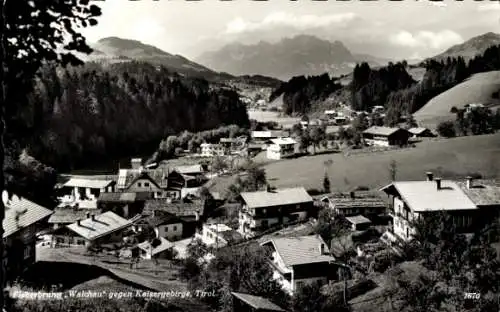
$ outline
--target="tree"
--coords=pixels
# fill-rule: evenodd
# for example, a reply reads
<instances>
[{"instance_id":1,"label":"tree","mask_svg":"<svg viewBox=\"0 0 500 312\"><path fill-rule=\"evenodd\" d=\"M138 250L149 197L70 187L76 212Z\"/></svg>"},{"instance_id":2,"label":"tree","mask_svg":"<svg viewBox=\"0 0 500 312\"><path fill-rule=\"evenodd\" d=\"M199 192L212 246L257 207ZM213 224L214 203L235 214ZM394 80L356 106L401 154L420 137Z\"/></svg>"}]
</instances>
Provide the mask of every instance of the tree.
<instances>
[{"instance_id":1,"label":"tree","mask_svg":"<svg viewBox=\"0 0 500 312\"><path fill-rule=\"evenodd\" d=\"M330 193L330 181L328 176L326 172L325 173L323 180L323 187L324 193Z\"/></svg>"},{"instance_id":2,"label":"tree","mask_svg":"<svg viewBox=\"0 0 500 312\"><path fill-rule=\"evenodd\" d=\"M398 171L397 162L395 160L391 160L390 164L389 165L389 172L391 181L396 181L397 171Z\"/></svg>"},{"instance_id":3,"label":"tree","mask_svg":"<svg viewBox=\"0 0 500 312\"><path fill-rule=\"evenodd\" d=\"M37 1L24 1L20 4L13 1L1 1L0 8L1 13L0 30L1 37L0 59L2 63L0 69L0 167L4 168L6 126L9 126L9 116L27 101L24 97L33 88L33 78L41 67L47 63L81 65L83 62L69 52L74 51L88 53L92 51L81 34L75 31L75 26L92 26L98 24L94 17L101 15L100 9L95 5L89 5L89 1L82 0L78 1L74 0L65 2ZM3 192L5 183L3 168L0 174L0 192ZM5 211L3 201L0 201L0 222L4 219ZM2 265L0 280L3 288L5 280L5 269ZM0 244L0 254L4 253L3 240ZM0 302L4 302L4 295L3 290L0 295ZM0 235L4 233L3 226L0 226ZM57 49L62 47L64 52Z\"/></svg>"},{"instance_id":4,"label":"tree","mask_svg":"<svg viewBox=\"0 0 500 312\"><path fill-rule=\"evenodd\" d=\"M214 156L216 157L213 157L211 166L213 171L216 173L220 173L224 171L224 170L228 168L228 166L223 157L219 156Z\"/></svg>"},{"instance_id":5,"label":"tree","mask_svg":"<svg viewBox=\"0 0 500 312\"><path fill-rule=\"evenodd\" d=\"M439 123L436 130L440 136L447 138L451 138L456 136L455 130L453 122L449 121L446 121Z\"/></svg>"},{"instance_id":6,"label":"tree","mask_svg":"<svg viewBox=\"0 0 500 312\"><path fill-rule=\"evenodd\" d=\"M322 285L319 283L314 283L310 285L305 285L299 289L293 298L292 307L294 312L322 312L331 311L331 308L328 303L329 303L328 297L322 293Z\"/></svg>"}]
</instances>

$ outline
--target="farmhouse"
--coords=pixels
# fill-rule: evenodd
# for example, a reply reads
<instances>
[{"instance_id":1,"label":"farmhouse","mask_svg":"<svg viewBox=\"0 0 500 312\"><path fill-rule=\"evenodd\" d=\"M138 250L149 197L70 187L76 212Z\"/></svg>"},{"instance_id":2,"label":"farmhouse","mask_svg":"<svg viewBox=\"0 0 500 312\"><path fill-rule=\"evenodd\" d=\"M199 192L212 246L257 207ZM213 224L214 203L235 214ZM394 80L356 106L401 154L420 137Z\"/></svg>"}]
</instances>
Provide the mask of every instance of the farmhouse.
<instances>
[{"instance_id":1,"label":"farmhouse","mask_svg":"<svg viewBox=\"0 0 500 312\"><path fill-rule=\"evenodd\" d=\"M407 144L408 140L411 135L407 130L399 128L393 128L385 127L373 126L363 132L363 139L367 145L388 146L392 146L397 145L402 146Z\"/></svg>"},{"instance_id":2,"label":"farmhouse","mask_svg":"<svg viewBox=\"0 0 500 312\"><path fill-rule=\"evenodd\" d=\"M238 312L281 312L281 311L285 312L285 310L281 308L277 305L273 303L269 300L263 297L250 295L248 294L232 292L233 300L233 311Z\"/></svg>"},{"instance_id":3,"label":"farmhouse","mask_svg":"<svg viewBox=\"0 0 500 312\"><path fill-rule=\"evenodd\" d=\"M97 199L101 193L113 192L116 183L112 180L83 179L79 178L71 178L62 185L59 192L63 195L60 200L65 203L76 202L88 200L93 201Z\"/></svg>"},{"instance_id":4,"label":"farmhouse","mask_svg":"<svg viewBox=\"0 0 500 312\"><path fill-rule=\"evenodd\" d=\"M224 224L204 224L200 232L196 233L195 237L201 240L206 245L211 247L220 248L225 246L231 243L237 242L243 239L242 235L235 230L231 228Z\"/></svg>"},{"instance_id":5,"label":"farmhouse","mask_svg":"<svg viewBox=\"0 0 500 312\"><path fill-rule=\"evenodd\" d=\"M225 154L225 150L223 146L219 144L206 143L202 143L200 146L201 152L201 157L207 157L224 156Z\"/></svg>"},{"instance_id":6,"label":"farmhouse","mask_svg":"<svg viewBox=\"0 0 500 312\"><path fill-rule=\"evenodd\" d=\"M7 279L11 281L36 261L36 233L40 223L47 219L53 212L24 198L21 198L15 195L9 199L6 192L3 192L2 197L5 208L5 215L2 223L4 231L3 236L5 249L2 258L3 267L8 267L7 274Z\"/></svg>"},{"instance_id":7,"label":"farmhouse","mask_svg":"<svg viewBox=\"0 0 500 312\"><path fill-rule=\"evenodd\" d=\"M53 229L57 229L68 225L76 222L85 218L89 218L91 214L100 214L102 210L96 209L87 209L75 207L57 207L49 218L47 222L51 225Z\"/></svg>"},{"instance_id":8,"label":"farmhouse","mask_svg":"<svg viewBox=\"0 0 500 312\"><path fill-rule=\"evenodd\" d=\"M203 167L202 165L199 164L195 165L178 166L173 169L178 173L179 173L183 175L191 176L195 177L204 175L206 171Z\"/></svg>"},{"instance_id":9,"label":"farmhouse","mask_svg":"<svg viewBox=\"0 0 500 312\"><path fill-rule=\"evenodd\" d=\"M137 217L129 220L123 218L110 211L96 216L92 215L88 218L80 220L65 227L57 229L52 236L52 246L59 245L78 245L93 246L121 242L124 236L124 232L128 230L137 219Z\"/></svg>"},{"instance_id":10,"label":"farmhouse","mask_svg":"<svg viewBox=\"0 0 500 312\"><path fill-rule=\"evenodd\" d=\"M170 251L173 247L175 245L164 238L160 237L161 238L156 238L151 241L145 241L137 245L139 252L140 257L144 259L150 259L167 258L170 253Z\"/></svg>"},{"instance_id":11,"label":"farmhouse","mask_svg":"<svg viewBox=\"0 0 500 312\"><path fill-rule=\"evenodd\" d=\"M333 279L335 275L332 264L335 259L329 255L329 249L327 245L319 235L309 235L311 236L289 237L284 237L274 238L268 241L261 243L261 246L269 249L272 254L271 264L274 271L274 278L279 281L283 288L292 293L298 290L305 285L317 282L324 284Z\"/></svg>"},{"instance_id":12,"label":"farmhouse","mask_svg":"<svg viewBox=\"0 0 500 312\"><path fill-rule=\"evenodd\" d=\"M480 179L476 180L469 176L464 180L456 182L462 190L480 210L481 220L488 222L500 218L500 185L498 181L490 180L484 180Z\"/></svg>"},{"instance_id":13,"label":"farmhouse","mask_svg":"<svg viewBox=\"0 0 500 312\"><path fill-rule=\"evenodd\" d=\"M292 156L295 154L295 147L297 143L294 139L290 138L279 138L277 139L271 139L271 144L267 148L267 158L270 159L278 160Z\"/></svg>"},{"instance_id":14,"label":"farmhouse","mask_svg":"<svg viewBox=\"0 0 500 312\"><path fill-rule=\"evenodd\" d=\"M419 127L414 127L416 128L411 128L408 130L412 136L414 138L433 137L434 137L434 135L431 130L427 129L429 128Z\"/></svg>"},{"instance_id":15,"label":"farmhouse","mask_svg":"<svg viewBox=\"0 0 500 312\"><path fill-rule=\"evenodd\" d=\"M381 198L379 194L371 191L354 191L349 193L334 193L322 197L320 201L328 205L329 208L333 210L336 215L348 216L352 216L360 214L365 216L378 215L386 213L387 206L385 201Z\"/></svg>"},{"instance_id":16,"label":"farmhouse","mask_svg":"<svg viewBox=\"0 0 500 312\"><path fill-rule=\"evenodd\" d=\"M194 235L197 227L201 225L201 219L204 215L205 206L205 202L200 200L191 200L185 199L172 202L166 199L154 199L146 201L142 216L149 216L154 215L156 211L166 212L179 218L182 222L182 237L188 237Z\"/></svg>"},{"instance_id":17,"label":"farmhouse","mask_svg":"<svg viewBox=\"0 0 500 312\"><path fill-rule=\"evenodd\" d=\"M251 236L260 231L267 229L272 226L278 225L300 220L305 220L309 217L314 217L317 213L317 209L313 204L313 200L303 187L291 188L252 192L242 192L239 197L242 207L239 213L239 232L246 237Z\"/></svg>"},{"instance_id":18,"label":"farmhouse","mask_svg":"<svg viewBox=\"0 0 500 312\"><path fill-rule=\"evenodd\" d=\"M97 201L97 207L102 210L102 212L112 211L120 216L124 218L129 218L136 215L141 213L144 207L144 204L146 200L153 198L153 193L147 192L113 192L111 193L104 193L100 195Z\"/></svg>"},{"instance_id":19,"label":"farmhouse","mask_svg":"<svg viewBox=\"0 0 500 312\"><path fill-rule=\"evenodd\" d=\"M394 211L393 220L394 233L399 237L406 241L411 239L415 233L415 229L410 222L420 217L428 217L443 211L449 214L452 218L457 230L463 233L470 233L477 225L478 208L457 183L449 180L442 180L439 178L434 178L432 173L427 173L427 181L396 181L380 189L390 197Z\"/></svg>"},{"instance_id":20,"label":"farmhouse","mask_svg":"<svg viewBox=\"0 0 500 312\"><path fill-rule=\"evenodd\" d=\"M158 210L154 210L152 215L148 216L144 216L139 220L135 223L135 227L138 232L142 232L146 230L152 229L154 231L157 238L165 238L171 241L179 240L182 236L183 232L183 223L181 219L170 213Z\"/></svg>"}]
</instances>

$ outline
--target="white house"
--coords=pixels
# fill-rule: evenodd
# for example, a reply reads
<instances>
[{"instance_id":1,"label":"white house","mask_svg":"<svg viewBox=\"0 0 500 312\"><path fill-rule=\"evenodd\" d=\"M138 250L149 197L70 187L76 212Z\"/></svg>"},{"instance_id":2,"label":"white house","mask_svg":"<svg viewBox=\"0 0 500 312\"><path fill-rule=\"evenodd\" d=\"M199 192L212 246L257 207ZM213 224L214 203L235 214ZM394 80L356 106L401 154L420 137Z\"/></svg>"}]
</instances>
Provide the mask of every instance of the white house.
<instances>
[{"instance_id":1,"label":"white house","mask_svg":"<svg viewBox=\"0 0 500 312\"><path fill-rule=\"evenodd\" d=\"M63 190L67 190L66 194L59 198L61 202L66 203L76 203L82 201L94 201L98 198L101 193L113 192L116 183L112 180L87 179L83 178L71 178L61 186Z\"/></svg>"},{"instance_id":2,"label":"white house","mask_svg":"<svg viewBox=\"0 0 500 312\"><path fill-rule=\"evenodd\" d=\"M322 238L318 235L309 235L311 236L291 237L278 237L261 243L261 246L269 248L272 254L271 264L274 271L273 278L279 282L285 290L292 293L299 289L304 285L319 282L325 284L330 280L333 275L332 264L335 260L329 253L329 248Z\"/></svg>"},{"instance_id":3,"label":"white house","mask_svg":"<svg viewBox=\"0 0 500 312\"><path fill-rule=\"evenodd\" d=\"M164 238L160 237L155 239L152 241L145 241L137 245L140 251L140 257L144 259L164 258L168 251L170 249L174 247L174 243L170 242Z\"/></svg>"},{"instance_id":4,"label":"white house","mask_svg":"<svg viewBox=\"0 0 500 312\"><path fill-rule=\"evenodd\" d=\"M412 239L415 233L415 228L411 222L422 216L430 216L442 212L449 213L452 217L454 223L459 231L468 233L474 223L474 218L477 214L478 207L474 203L466 194L456 182L433 177L432 173L427 173L427 181L396 181L380 189L391 197L393 205L393 230L396 235L403 240L408 241Z\"/></svg>"},{"instance_id":5,"label":"white house","mask_svg":"<svg viewBox=\"0 0 500 312\"><path fill-rule=\"evenodd\" d=\"M195 238L199 238L205 245L218 248L226 246L228 244L242 239L242 235L235 230L224 224L204 224L200 232L196 233Z\"/></svg>"},{"instance_id":6,"label":"white house","mask_svg":"<svg viewBox=\"0 0 500 312\"><path fill-rule=\"evenodd\" d=\"M271 139L271 144L267 148L267 158L270 159L278 160L295 155L295 147L297 143L294 139L287 137L289 138L283 138Z\"/></svg>"},{"instance_id":7,"label":"white house","mask_svg":"<svg viewBox=\"0 0 500 312\"><path fill-rule=\"evenodd\" d=\"M221 144L203 143L200 145L201 151L201 157L207 157L222 156L225 154L225 150L223 146Z\"/></svg>"}]
</instances>

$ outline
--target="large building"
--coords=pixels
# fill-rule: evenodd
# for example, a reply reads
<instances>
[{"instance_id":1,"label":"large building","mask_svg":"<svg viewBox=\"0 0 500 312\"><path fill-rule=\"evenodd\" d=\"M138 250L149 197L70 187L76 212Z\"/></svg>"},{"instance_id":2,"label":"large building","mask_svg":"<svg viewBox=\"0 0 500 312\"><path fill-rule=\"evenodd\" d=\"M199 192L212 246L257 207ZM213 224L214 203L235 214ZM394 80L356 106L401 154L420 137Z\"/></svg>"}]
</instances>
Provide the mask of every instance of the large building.
<instances>
[{"instance_id":1,"label":"large building","mask_svg":"<svg viewBox=\"0 0 500 312\"><path fill-rule=\"evenodd\" d=\"M298 290L303 286L317 282L325 284L330 280L335 279L336 273L333 264L335 260L329 253L329 249L327 245L319 235L309 235L311 236L291 237L284 237L274 238L261 244L264 248L269 248L272 254L271 264L274 270L274 278L282 285L284 289L292 293Z\"/></svg>"},{"instance_id":2,"label":"large building","mask_svg":"<svg viewBox=\"0 0 500 312\"><path fill-rule=\"evenodd\" d=\"M393 128L387 127L373 126L364 131L362 135L363 135L364 142L368 145L383 146L403 146L408 144L408 139L412 136L407 130L400 128Z\"/></svg>"},{"instance_id":3,"label":"large building","mask_svg":"<svg viewBox=\"0 0 500 312\"><path fill-rule=\"evenodd\" d=\"M478 224L479 208L466 194L456 182L433 177L433 173L428 173L427 181L396 181L380 189L388 194L392 202L393 212L393 228L396 235L406 241L411 240L414 236L416 231L412 222L423 216L428 216L442 212L448 213L451 217L458 231L465 233L472 232Z\"/></svg>"},{"instance_id":4,"label":"large building","mask_svg":"<svg viewBox=\"0 0 500 312\"><path fill-rule=\"evenodd\" d=\"M4 231L3 236L4 245L5 247L2 262L6 270L8 280L12 281L24 270L36 261L36 233L40 223L47 219L53 213L50 210L36 204L24 198L21 198L15 195L9 199L5 191L2 200L4 201L5 209L5 215L2 223Z\"/></svg>"},{"instance_id":5,"label":"large building","mask_svg":"<svg viewBox=\"0 0 500 312\"><path fill-rule=\"evenodd\" d=\"M303 187L289 188L274 190L251 192L242 192L239 198L242 204L242 207L239 213L239 227L238 231L243 235L247 237L273 226L306 219L317 215L317 209L313 204L313 199Z\"/></svg>"},{"instance_id":6,"label":"large building","mask_svg":"<svg viewBox=\"0 0 500 312\"><path fill-rule=\"evenodd\" d=\"M207 157L224 156L225 154L225 150L224 146L220 144L207 143L203 143L200 145L201 153L201 157Z\"/></svg>"}]
</instances>

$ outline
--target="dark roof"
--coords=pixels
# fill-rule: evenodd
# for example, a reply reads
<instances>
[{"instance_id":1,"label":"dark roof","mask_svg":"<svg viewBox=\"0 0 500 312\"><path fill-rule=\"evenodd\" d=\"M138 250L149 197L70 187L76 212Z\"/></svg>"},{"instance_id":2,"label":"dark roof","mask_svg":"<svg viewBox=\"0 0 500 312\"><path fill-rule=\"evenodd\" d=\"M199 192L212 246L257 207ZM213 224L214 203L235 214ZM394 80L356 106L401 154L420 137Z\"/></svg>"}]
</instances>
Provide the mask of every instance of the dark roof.
<instances>
[{"instance_id":1,"label":"dark roof","mask_svg":"<svg viewBox=\"0 0 500 312\"><path fill-rule=\"evenodd\" d=\"M172 214L167 212L162 212L161 214L156 216L152 215L149 216L144 218L143 220L153 227L156 227L162 225L170 224L181 223L181 220L179 218Z\"/></svg>"},{"instance_id":2,"label":"dark roof","mask_svg":"<svg viewBox=\"0 0 500 312\"><path fill-rule=\"evenodd\" d=\"M331 202L335 209L364 208L364 207L373 208L381 208L386 207L386 202L381 198L380 194L372 191L358 191L353 193L354 197L353 199L350 193L337 193L325 195L321 197L321 201L327 198Z\"/></svg>"},{"instance_id":3,"label":"dark roof","mask_svg":"<svg viewBox=\"0 0 500 312\"><path fill-rule=\"evenodd\" d=\"M400 128L395 128L376 126L372 126L362 133L375 135L382 136L389 136L399 131L403 131L406 132L408 131Z\"/></svg>"},{"instance_id":4,"label":"dark roof","mask_svg":"<svg viewBox=\"0 0 500 312\"><path fill-rule=\"evenodd\" d=\"M3 222L2 221L4 231L3 238L5 238L13 234L22 229L42 220L52 214L52 211L41 206L24 198L20 198L14 195L12 198L5 203L5 214Z\"/></svg>"},{"instance_id":5,"label":"dark roof","mask_svg":"<svg viewBox=\"0 0 500 312\"><path fill-rule=\"evenodd\" d=\"M219 233L223 238L226 242L231 243L237 242L242 240L243 238L243 237L238 231L234 230L229 230L231 231L223 231Z\"/></svg>"},{"instance_id":6,"label":"dark roof","mask_svg":"<svg viewBox=\"0 0 500 312\"><path fill-rule=\"evenodd\" d=\"M99 202L122 203L130 203L138 201L143 201L152 198L152 193L150 192L110 192L108 193L101 193L98 199Z\"/></svg>"},{"instance_id":7,"label":"dark roof","mask_svg":"<svg viewBox=\"0 0 500 312\"><path fill-rule=\"evenodd\" d=\"M48 218L48 223L58 224L59 223L66 223L70 224L75 222L78 220L82 220L88 218L87 214L96 215L102 214L100 209L79 209L62 207L55 209L53 214Z\"/></svg>"},{"instance_id":8,"label":"dark roof","mask_svg":"<svg viewBox=\"0 0 500 312\"><path fill-rule=\"evenodd\" d=\"M204 214L204 205L203 201L199 200L184 200L180 201L172 202L168 199L152 199L145 201L145 207L144 205L143 215L152 215L154 210L160 211L167 212L172 214L178 217L195 216L197 211L200 216Z\"/></svg>"},{"instance_id":9,"label":"dark roof","mask_svg":"<svg viewBox=\"0 0 500 312\"><path fill-rule=\"evenodd\" d=\"M271 311L286 311L269 300L263 297L250 295L248 294L232 292L232 295L244 302L250 306L256 309Z\"/></svg>"},{"instance_id":10,"label":"dark roof","mask_svg":"<svg viewBox=\"0 0 500 312\"><path fill-rule=\"evenodd\" d=\"M473 180L471 188L468 188L466 181L457 181L457 183L464 192L476 205L481 206L495 206L500 205L500 182L493 180Z\"/></svg>"},{"instance_id":11,"label":"dark roof","mask_svg":"<svg viewBox=\"0 0 500 312\"><path fill-rule=\"evenodd\" d=\"M168 169L160 168L155 169L120 169L119 172L117 186L119 188L127 188L140 177L149 179L161 188L166 188L168 185L168 176L171 171Z\"/></svg>"}]
</instances>

